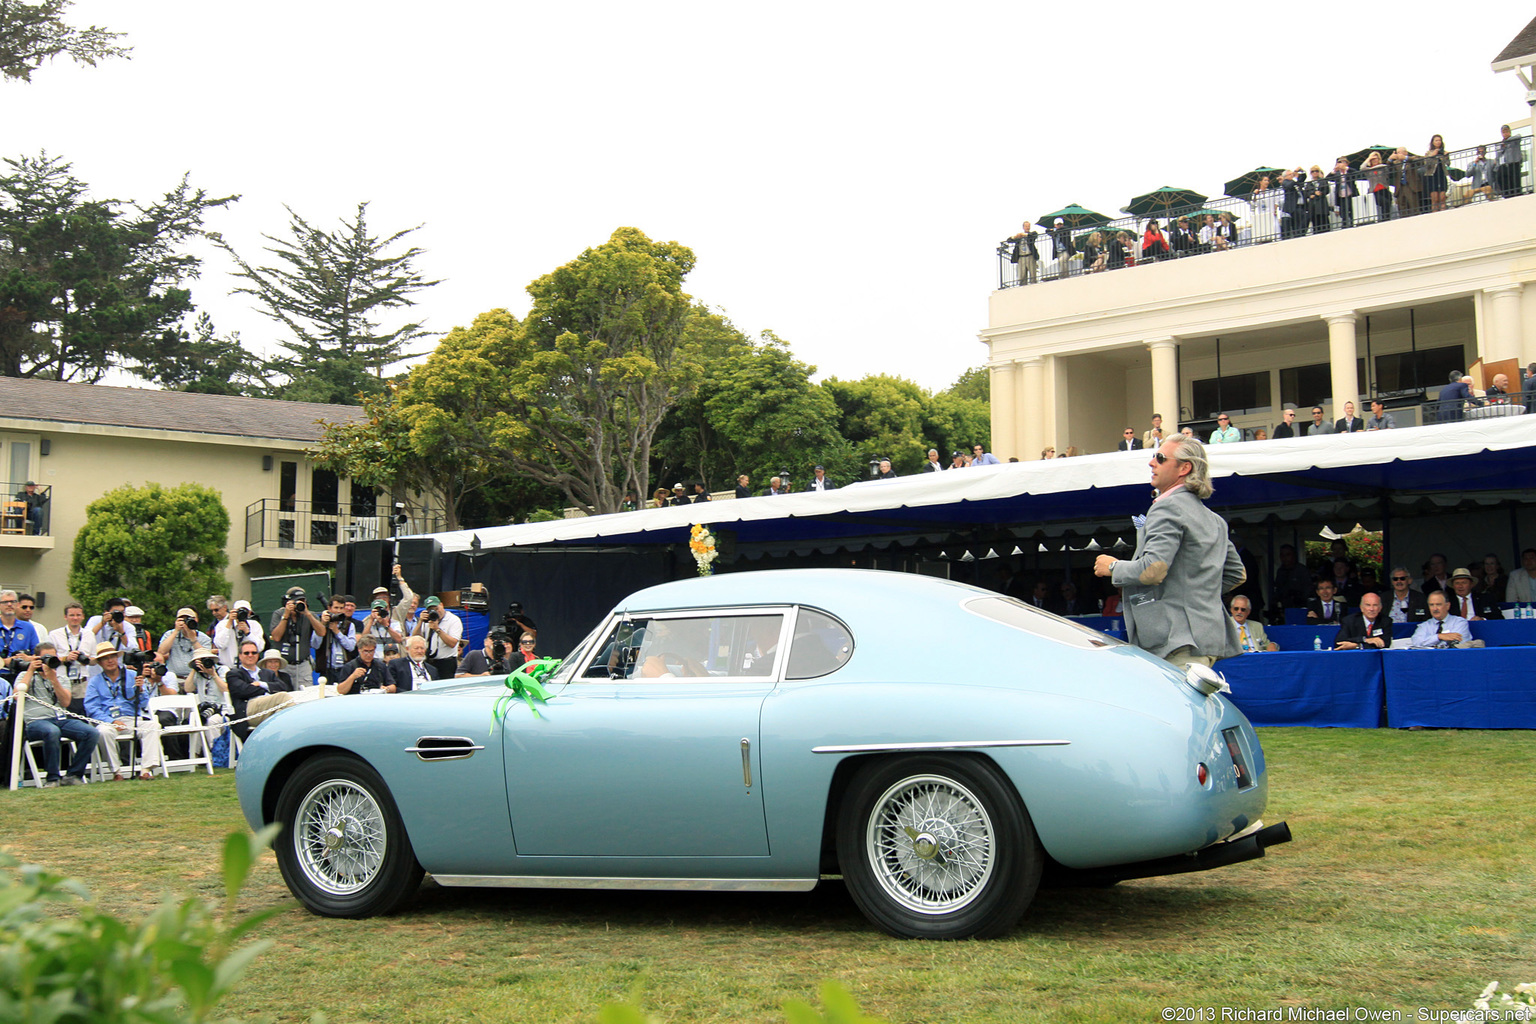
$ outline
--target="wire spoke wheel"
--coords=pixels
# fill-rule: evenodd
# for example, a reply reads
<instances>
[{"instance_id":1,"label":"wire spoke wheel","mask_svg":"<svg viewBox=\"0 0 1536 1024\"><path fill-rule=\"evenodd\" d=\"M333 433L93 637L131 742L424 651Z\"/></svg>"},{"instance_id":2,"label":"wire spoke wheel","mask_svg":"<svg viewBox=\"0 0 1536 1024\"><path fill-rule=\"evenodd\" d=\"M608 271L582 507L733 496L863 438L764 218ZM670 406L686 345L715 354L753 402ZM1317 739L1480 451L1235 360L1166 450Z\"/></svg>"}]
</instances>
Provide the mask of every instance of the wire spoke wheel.
<instances>
[{"instance_id":1,"label":"wire spoke wheel","mask_svg":"<svg viewBox=\"0 0 1536 1024\"><path fill-rule=\"evenodd\" d=\"M345 780L331 780L318 785L301 801L296 818L297 840L300 867L320 890L336 895L356 893L376 877L383 864L388 835L383 812L370 794L356 783Z\"/></svg>"},{"instance_id":2,"label":"wire spoke wheel","mask_svg":"<svg viewBox=\"0 0 1536 1024\"><path fill-rule=\"evenodd\" d=\"M838 862L851 897L872 922L893 935L910 938L953 939L996 936L1007 931L1018 921L1034 897L1045 858L1025 809L1007 776L988 760L975 757L919 754L872 760L861 766L840 798L836 832Z\"/></svg>"},{"instance_id":3,"label":"wire spoke wheel","mask_svg":"<svg viewBox=\"0 0 1536 1024\"><path fill-rule=\"evenodd\" d=\"M373 768L352 755L329 753L307 759L285 782L277 799L275 819L283 825L283 833L275 846L279 867L291 892L313 912L327 916L359 918L389 912L415 892L424 876L387 785Z\"/></svg>"},{"instance_id":4,"label":"wire spoke wheel","mask_svg":"<svg viewBox=\"0 0 1536 1024\"><path fill-rule=\"evenodd\" d=\"M866 830L866 852L879 884L894 900L919 913L933 914L948 913L966 906L979 895L995 864L993 826L985 808L974 794L951 779L925 774L897 782L878 798Z\"/></svg>"}]
</instances>

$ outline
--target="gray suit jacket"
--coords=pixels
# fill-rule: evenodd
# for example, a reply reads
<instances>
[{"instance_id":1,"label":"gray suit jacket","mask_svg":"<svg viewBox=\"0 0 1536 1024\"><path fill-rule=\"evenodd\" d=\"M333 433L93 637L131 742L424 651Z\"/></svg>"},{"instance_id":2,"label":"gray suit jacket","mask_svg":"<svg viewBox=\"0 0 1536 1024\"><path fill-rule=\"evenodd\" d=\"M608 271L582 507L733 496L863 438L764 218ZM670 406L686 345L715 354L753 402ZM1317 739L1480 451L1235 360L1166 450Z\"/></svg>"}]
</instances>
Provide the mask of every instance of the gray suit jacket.
<instances>
[{"instance_id":1,"label":"gray suit jacket","mask_svg":"<svg viewBox=\"0 0 1536 1024\"><path fill-rule=\"evenodd\" d=\"M1123 590L1122 606L1129 642L1161 658L1181 647L1190 646L1200 655L1220 658L1238 655L1240 648L1236 624L1225 611L1223 595L1245 581L1245 570L1235 549L1228 539L1228 526L1220 516L1206 508L1191 492L1182 487L1153 504L1138 535L1134 558L1116 562L1110 580Z\"/></svg>"},{"instance_id":2,"label":"gray suit jacket","mask_svg":"<svg viewBox=\"0 0 1536 1024\"><path fill-rule=\"evenodd\" d=\"M1311 436L1321 434L1331 434L1335 432L1335 426L1325 419L1321 424L1315 424L1309 421L1303 425L1304 432L1304 436Z\"/></svg>"}]
</instances>

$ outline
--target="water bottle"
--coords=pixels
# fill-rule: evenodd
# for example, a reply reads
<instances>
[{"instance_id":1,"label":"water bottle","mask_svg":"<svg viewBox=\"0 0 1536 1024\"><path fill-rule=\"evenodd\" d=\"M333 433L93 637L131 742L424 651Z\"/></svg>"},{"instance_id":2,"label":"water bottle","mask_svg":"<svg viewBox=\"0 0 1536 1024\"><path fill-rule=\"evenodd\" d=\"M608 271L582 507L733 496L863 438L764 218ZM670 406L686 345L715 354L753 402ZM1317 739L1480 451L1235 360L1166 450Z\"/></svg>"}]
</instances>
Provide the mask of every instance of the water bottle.
<instances>
[{"instance_id":1,"label":"water bottle","mask_svg":"<svg viewBox=\"0 0 1536 1024\"><path fill-rule=\"evenodd\" d=\"M1320 635L1315 635L1314 638L1313 651L1322 651L1322 645Z\"/></svg>"}]
</instances>

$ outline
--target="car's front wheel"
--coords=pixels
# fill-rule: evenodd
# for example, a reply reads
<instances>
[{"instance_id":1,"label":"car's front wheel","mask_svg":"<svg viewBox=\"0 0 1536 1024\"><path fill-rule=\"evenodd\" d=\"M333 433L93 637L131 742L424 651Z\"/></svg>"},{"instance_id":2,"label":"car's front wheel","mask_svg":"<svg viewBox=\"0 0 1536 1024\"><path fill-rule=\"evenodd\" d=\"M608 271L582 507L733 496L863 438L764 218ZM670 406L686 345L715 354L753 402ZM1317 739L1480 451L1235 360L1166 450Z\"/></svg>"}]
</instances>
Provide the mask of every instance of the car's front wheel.
<instances>
[{"instance_id":1,"label":"car's front wheel","mask_svg":"<svg viewBox=\"0 0 1536 1024\"><path fill-rule=\"evenodd\" d=\"M936 755L912 755L870 763L855 776L843 800L837 833L837 849L844 880L855 902L870 920L885 931L901 937L947 939L996 936L1010 929L1027 909L1037 889L1045 858L1027 813L1010 783L994 765L981 759Z\"/></svg>"},{"instance_id":2,"label":"car's front wheel","mask_svg":"<svg viewBox=\"0 0 1536 1024\"><path fill-rule=\"evenodd\" d=\"M329 754L307 760L286 782L277 801L277 817L284 829L275 846L280 870L291 892L311 910L325 916L360 918L389 912L417 890L424 873L417 861L397 809L381 777L367 764L349 755Z\"/></svg>"}]
</instances>

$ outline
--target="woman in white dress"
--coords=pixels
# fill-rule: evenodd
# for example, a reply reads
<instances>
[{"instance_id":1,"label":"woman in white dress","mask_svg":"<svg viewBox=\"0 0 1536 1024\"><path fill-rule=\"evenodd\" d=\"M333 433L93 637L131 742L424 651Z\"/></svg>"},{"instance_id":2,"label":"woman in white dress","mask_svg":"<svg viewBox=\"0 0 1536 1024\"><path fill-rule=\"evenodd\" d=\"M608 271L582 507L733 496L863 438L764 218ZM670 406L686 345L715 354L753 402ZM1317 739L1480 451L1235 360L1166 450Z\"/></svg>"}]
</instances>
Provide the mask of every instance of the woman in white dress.
<instances>
[{"instance_id":1,"label":"woman in white dress","mask_svg":"<svg viewBox=\"0 0 1536 1024\"><path fill-rule=\"evenodd\" d=\"M1259 180L1249 198L1250 218L1250 236L1254 241L1261 242L1273 240L1278 236L1279 229L1278 218L1278 198L1281 190L1272 186L1270 178L1266 175Z\"/></svg>"}]
</instances>

